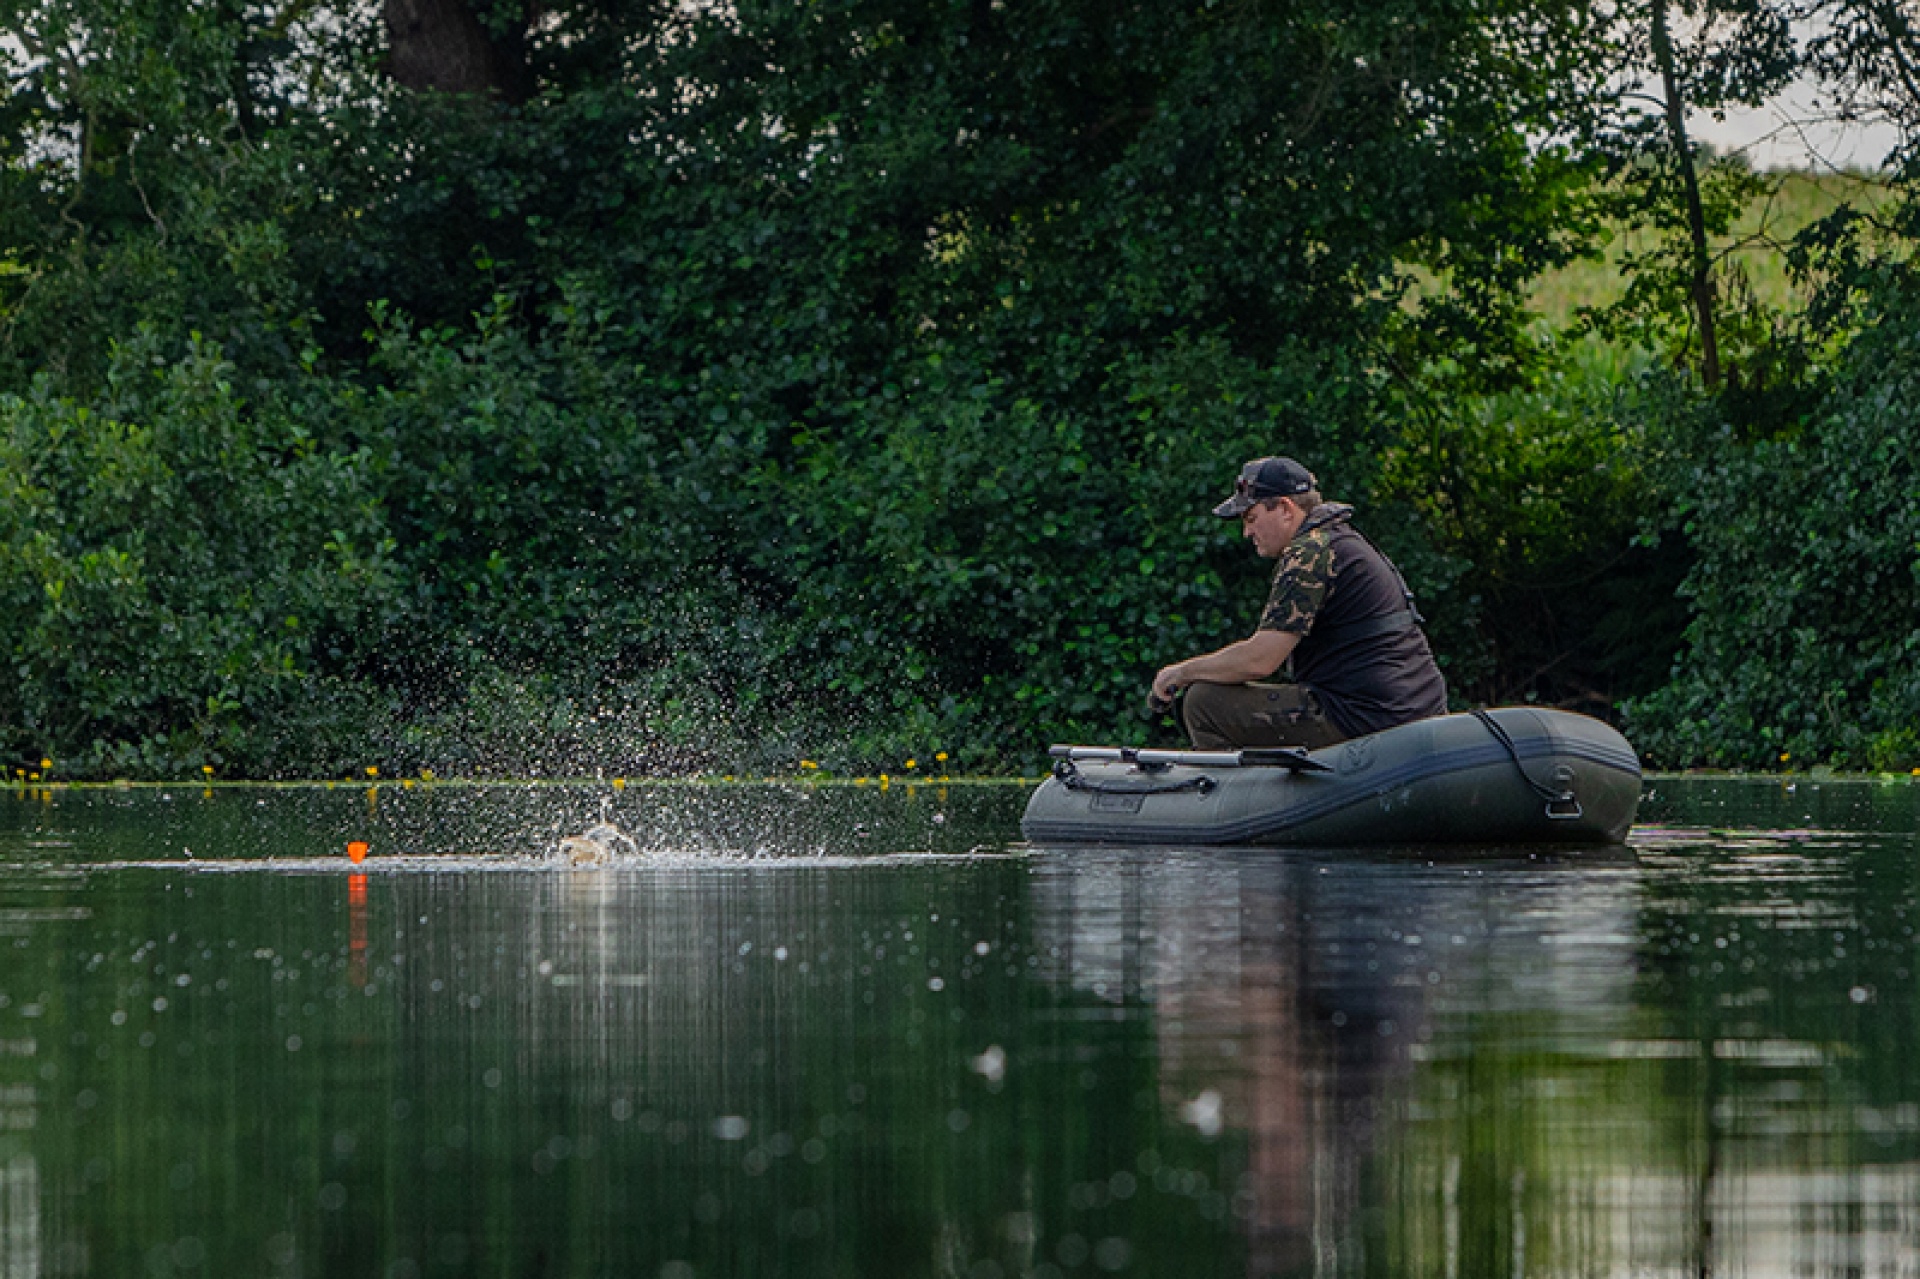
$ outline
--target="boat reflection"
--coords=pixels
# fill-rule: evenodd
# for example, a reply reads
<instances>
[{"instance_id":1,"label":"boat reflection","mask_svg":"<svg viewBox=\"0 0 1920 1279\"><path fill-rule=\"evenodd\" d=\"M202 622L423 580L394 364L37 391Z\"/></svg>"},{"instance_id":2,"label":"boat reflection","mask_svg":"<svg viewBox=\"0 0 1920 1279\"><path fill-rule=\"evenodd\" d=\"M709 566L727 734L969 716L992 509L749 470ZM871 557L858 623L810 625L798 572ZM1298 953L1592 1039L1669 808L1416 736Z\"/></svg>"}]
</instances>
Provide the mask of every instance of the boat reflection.
<instances>
[{"instance_id":1,"label":"boat reflection","mask_svg":"<svg viewBox=\"0 0 1920 1279\"><path fill-rule=\"evenodd\" d=\"M1633 1243L1612 1238L1596 1208L1637 1175L1643 1152L1673 1165L1675 1152L1643 1150L1660 1132L1657 1094L1589 1093L1588 1079L1615 1070L1609 1048L1642 1033L1633 1004L1636 901L1630 853L1569 862L1441 863L1208 852L1048 855L1035 877L1037 952L1050 957L1048 977L1096 999L1151 1007L1160 1061L1160 1102L1168 1118L1246 1145L1234 1208L1244 1230L1248 1274L1344 1273L1383 1264L1424 1273L1495 1274L1684 1259L1690 1231L1684 1196L1636 1196Z\"/></svg>"}]
</instances>

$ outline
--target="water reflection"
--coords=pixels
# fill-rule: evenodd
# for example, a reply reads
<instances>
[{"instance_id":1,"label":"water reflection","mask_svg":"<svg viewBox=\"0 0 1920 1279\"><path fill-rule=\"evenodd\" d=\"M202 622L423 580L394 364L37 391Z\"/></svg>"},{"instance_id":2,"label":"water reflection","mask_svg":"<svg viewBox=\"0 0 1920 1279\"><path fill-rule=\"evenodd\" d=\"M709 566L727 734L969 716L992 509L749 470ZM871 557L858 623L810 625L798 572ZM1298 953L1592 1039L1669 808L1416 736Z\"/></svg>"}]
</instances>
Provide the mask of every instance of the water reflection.
<instances>
[{"instance_id":1,"label":"water reflection","mask_svg":"<svg viewBox=\"0 0 1920 1279\"><path fill-rule=\"evenodd\" d=\"M1552 1161L1537 1159L1528 1108L1576 1082L1503 1067L1515 1055L1536 1064L1629 1031L1633 900L1630 864L1435 865L1214 853L1055 859L1036 878L1036 919L1053 978L1101 999L1150 1006L1156 1030L1162 1108L1201 1132L1226 1130L1246 1143L1244 1169L1233 1189L1232 1212L1244 1223L1248 1274L1414 1271L1470 1274L1524 1272L1554 1261L1536 1234L1532 1264L1514 1225L1552 1196L1579 1195L1592 1180L1562 1133ZM1582 1264L1607 1260L1588 1248Z\"/></svg>"},{"instance_id":2,"label":"water reflection","mask_svg":"<svg viewBox=\"0 0 1920 1279\"><path fill-rule=\"evenodd\" d=\"M1747 824L1718 785L1692 810L1676 795L1634 848L1557 860L1163 850L999 850L1021 797L874 796L791 805L779 794L712 816L716 836L603 868L456 855L322 857L364 812L364 797L263 806L227 793L197 808L33 806L0 842L0 1275L846 1275L1850 1274L1907 1264L1920 1200L1920 952L1911 791L1824 799L1766 791ZM432 832L424 807L382 799L375 848L484 847L471 832L509 828L504 798L466 809L467 833ZM584 795L529 800L528 827L563 827ZM208 865L156 856L175 843L234 854ZM1846 824L1864 810L1894 827L1876 834Z\"/></svg>"},{"instance_id":3,"label":"water reflection","mask_svg":"<svg viewBox=\"0 0 1920 1279\"><path fill-rule=\"evenodd\" d=\"M552 853L561 839L609 819L633 836L645 857L781 857L965 851L1004 848L1027 792L1017 784L954 785L925 781L866 785L776 784L613 784L344 786L50 790L0 790L0 865L273 861L283 863L342 857L351 841L366 841L375 862L408 856L537 858Z\"/></svg>"}]
</instances>

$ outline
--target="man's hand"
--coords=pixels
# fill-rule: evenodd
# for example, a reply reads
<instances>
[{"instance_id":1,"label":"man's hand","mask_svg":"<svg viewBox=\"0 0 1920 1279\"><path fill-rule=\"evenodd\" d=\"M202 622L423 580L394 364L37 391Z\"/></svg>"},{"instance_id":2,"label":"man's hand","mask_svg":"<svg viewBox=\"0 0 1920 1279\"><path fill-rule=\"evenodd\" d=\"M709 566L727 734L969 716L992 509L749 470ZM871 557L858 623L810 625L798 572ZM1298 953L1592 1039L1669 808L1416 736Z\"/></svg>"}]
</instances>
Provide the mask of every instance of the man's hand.
<instances>
[{"instance_id":1,"label":"man's hand","mask_svg":"<svg viewBox=\"0 0 1920 1279\"><path fill-rule=\"evenodd\" d=\"M1195 656L1162 668L1155 676L1149 702L1155 709L1170 706L1177 691L1200 682L1234 684L1267 678L1280 668L1299 642L1300 635L1270 630L1260 630L1246 640L1238 641L1212 653Z\"/></svg>"},{"instance_id":2,"label":"man's hand","mask_svg":"<svg viewBox=\"0 0 1920 1279\"><path fill-rule=\"evenodd\" d=\"M1175 695L1186 682L1183 670L1184 663L1178 663L1162 668L1155 676L1149 698L1149 705L1157 710L1171 709Z\"/></svg>"}]
</instances>

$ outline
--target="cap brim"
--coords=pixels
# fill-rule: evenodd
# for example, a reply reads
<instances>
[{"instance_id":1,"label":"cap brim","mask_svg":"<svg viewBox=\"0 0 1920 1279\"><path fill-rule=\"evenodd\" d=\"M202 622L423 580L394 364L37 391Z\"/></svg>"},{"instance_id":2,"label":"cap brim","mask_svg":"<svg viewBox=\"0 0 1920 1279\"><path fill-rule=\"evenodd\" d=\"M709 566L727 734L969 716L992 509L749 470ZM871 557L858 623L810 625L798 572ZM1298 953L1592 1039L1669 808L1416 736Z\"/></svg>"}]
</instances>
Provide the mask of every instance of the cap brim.
<instances>
[{"instance_id":1,"label":"cap brim","mask_svg":"<svg viewBox=\"0 0 1920 1279\"><path fill-rule=\"evenodd\" d=\"M1255 504L1255 499L1242 494L1237 494L1213 508L1213 513L1220 518L1238 518Z\"/></svg>"}]
</instances>

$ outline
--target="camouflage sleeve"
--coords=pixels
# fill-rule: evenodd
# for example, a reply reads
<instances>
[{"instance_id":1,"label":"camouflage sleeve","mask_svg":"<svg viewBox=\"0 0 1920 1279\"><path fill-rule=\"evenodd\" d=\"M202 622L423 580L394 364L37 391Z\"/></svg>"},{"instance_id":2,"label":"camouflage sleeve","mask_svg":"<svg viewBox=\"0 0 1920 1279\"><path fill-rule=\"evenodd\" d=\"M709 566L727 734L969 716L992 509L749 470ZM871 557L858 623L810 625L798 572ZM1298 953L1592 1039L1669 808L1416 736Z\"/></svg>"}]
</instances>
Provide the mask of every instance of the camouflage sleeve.
<instances>
[{"instance_id":1,"label":"camouflage sleeve","mask_svg":"<svg viewBox=\"0 0 1920 1279\"><path fill-rule=\"evenodd\" d=\"M1276 569L1271 590L1257 629L1272 630L1304 636L1309 632L1331 584L1334 573L1334 551L1331 539L1323 529L1315 529L1294 540L1282 554Z\"/></svg>"}]
</instances>

